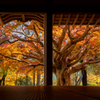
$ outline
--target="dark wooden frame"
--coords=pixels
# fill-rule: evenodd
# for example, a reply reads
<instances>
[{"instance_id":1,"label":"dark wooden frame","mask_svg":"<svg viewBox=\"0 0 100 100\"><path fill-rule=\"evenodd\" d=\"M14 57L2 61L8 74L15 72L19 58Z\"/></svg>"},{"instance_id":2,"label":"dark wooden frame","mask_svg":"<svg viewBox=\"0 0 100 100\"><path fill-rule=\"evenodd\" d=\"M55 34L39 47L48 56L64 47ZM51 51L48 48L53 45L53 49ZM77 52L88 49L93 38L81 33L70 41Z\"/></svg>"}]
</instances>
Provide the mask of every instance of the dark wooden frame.
<instances>
[{"instance_id":1,"label":"dark wooden frame","mask_svg":"<svg viewBox=\"0 0 100 100\"><path fill-rule=\"evenodd\" d=\"M45 55L46 53L45 59L48 59L46 60L45 61L45 76L46 74L45 79L45 85L52 85L52 15L55 13L64 13L68 12L73 13L83 13L81 12L88 13L99 13L99 4L95 4L95 7L92 3L92 5L87 4L81 5L83 4L79 5L81 4L71 4L61 5L57 5L53 4L52 0L48 0L44 3L46 4L37 5L39 4L36 5L32 4L32 6L30 2L30 4L23 4L25 5L19 4L8 4L10 5L4 4L0 4L0 12L40 12L45 13L45 34L46 32L45 38L46 42L45 43Z\"/></svg>"}]
</instances>

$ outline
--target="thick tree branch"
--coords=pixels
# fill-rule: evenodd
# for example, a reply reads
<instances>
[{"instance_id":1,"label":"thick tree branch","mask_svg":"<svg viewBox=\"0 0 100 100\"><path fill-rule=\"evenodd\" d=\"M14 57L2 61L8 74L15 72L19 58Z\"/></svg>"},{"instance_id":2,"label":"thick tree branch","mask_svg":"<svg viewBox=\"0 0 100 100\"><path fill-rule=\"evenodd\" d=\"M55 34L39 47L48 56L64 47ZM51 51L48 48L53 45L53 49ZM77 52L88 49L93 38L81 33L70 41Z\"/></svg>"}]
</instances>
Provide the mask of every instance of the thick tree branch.
<instances>
[{"instance_id":1,"label":"thick tree branch","mask_svg":"<svg viewBox=\"0 0 100 100\"><path fill-rule=\"evenodd\" d=\"M90 64L99 63L100 61L100 60L96 60L98 61L93 61L87 63Z\"/></svg>"},{"instance_id":2,"label":"thick tree branch","mask_svg":"<svg viewBox=\"0 0 100 100\"><path fill-rule=\"evenodd\" d=\"M35 25L33 25L33 29L36 35L37 39L40 43L40 44L43 48L43 43L41 41L37 31L35 27Z\"/></svg>"},{"instance_id":3,"label":"thick tree branch","mask_svg":"<svg viewBox=\"0 0 100 100\"><path fill-rule=\"evenodd\" d=\"M37 66L44 66L44 64L43 63L33 64L32 64L27 61L20 59L15 58L13 57L7 56L1 53L0 54L0 55L5 57L6 58L7 58L18 61L19 62L23 62L29 65L28 66L28 67L32 66L36 67Z\"/></svg>"},{"instance_id":4,"label":"thick tree branch","mask_svg":"<svg viewBox=\"0 0 100 100\"><path fill-rule=\"evenodd\" d=\"M85 39L83 38L86 37L87 34L88 36L88 33L91 28L89 27L87 27L86 31L80 36L75 37L72 41L72 43L76 43Z\"/></svg>"},{"instance_id":5,"label":"thick tree branch","mask_svg":"<svg viewBox=\"0 0 100 100\"><path fill-rule=\"evenodd\" d=\"M43 63L40 63L36 64L31 64L26 67L29 67L34 66L32 67L40 66L44 66L44 64Z\"/></svg>"},{"instance_id":6,"label":"thick tree branch","mask_svg":"<svg viewBox=\"0 0 100 100\"><path fill-rule=\"evenodd\" d=\"M30 53L35 56L40 57L40 56L41 55L36 52L32 52L34 51L30 50Z\"/></svg>"},{"instance_id":7,"label":"thick tree branch","mask_svg":"<svg viewBox=\"0 0 100 100\"><path fill-rule=\"evenodd\" d=\"M72 37L71 42L68 43L61 51L62 53L66 51L71 45L75 44L80 41L84 40L84 39L88 33L88 32L91 28L88 27L84 33L80 36L74 37L76 38Z\"/></svg>"},{"instance_id":8,"label":"thick tree branch","mask_svg":"<svg viewBox=\"0 0 100 100\"><path fill-rule=\"evenodd\" d=\"M62 56L65 55L63 56L68 56L72 51L74 48L76 44L74 44L70 46L66 51L64 49L64 52L61 52Z\"/></svg>"},{"instance_id":9,"label":"thick tree branch","mask_svg":"<svg viewBox=\"0 0 100 100\"><path fill-rule=\"evenodd\" d=\"M5 57L6 58L12 59L20 62L24 62L30 65L30 63L24 60L21 60L13 57L7 56L1 53L0 54L0 55Z\"/></svg>"},{"instance_id":10,"label":"thick tree branch","mask_svg":"<svg viewBox=\"0 0 100 100\"><path fill-rule=\"evenodd\" d=\"M61 51L62 53L63 54L66 50L72 46L71 42L70 42L64 46Z\"/></svg>"},{"instance_id":11,"label":"thick tree branch","mask_svg":"<svg viewBox=\"0 0 100 100\"><path fill-rule=\"evenodd\" d=\"M79 56L76 61L73 62L68 64L70 66L71 66L77 63L84 55L88 50L86 47L83 52L79 54Z\"/></svg>"},{"instance_id":12,"label":"thick tree branch","mask_svg":"<svg viewBox=\"0 0 100 100\"><path fill-rule=\"evenodd\" d=\"M64 52L62 53L61 51L61 54L57 55L59 56L54 59L56 59L55 62L57 60L58 62L59 59L63 61L64 62L65 62L66 56L67 56L71 53L75 46L75 44L74 44L69 47L71 48L69 48Z\"/></svg>"},{"instance_id":13,"label":"thick tree branch","mask_svg":"<svg viewBox=\"0 0 100 100\"><path fill-rule=\"evenodd\" d=\"M44 29L41 29L37 24L35 21L33 21L38 28L39 30L44 31Z\"/></svg>"},{"instance_id":14,"label":"thick tree branch","mask_svg":"<svg viewBox=\"0 0 100 100\"><path fill-rule=\"evenodd\" d=\"M95 57L95 54L91 57L88 58L87 56L89 55L87 54L86 53L82 63L78 64L75 66L71 68L70 72L71 74L76 72L82 69L83 68L84 68L88 65L86 64L91 64L100 62L100 60L96 61L93 61ZM90 62L91 61L93 62Z\"/></svg>"},{"instance_id":15,"label":"thick tree branch","mask_svg":"<svg viewBox=\"0 0 100 100\"><path fill-rule=\"evenodd\" d=\"M39 60L43 59L40 57L33 56L30 54L23 54L22 53L23 57L28 58L26 57L31 58L33 58Z\"/></svg>"},{"instance_id":16,"label":"thick tree branch","mask_svg":"<svg viewBox=\"0 0 100 100\"><path fill-rule=\"evenodd\" d=\"M33 29L37 37L38 40L39 37L38 33L35 27L35 25L33 25Z\"/></svg>"},{"instance_id":17,"label":"thick tree branch","mask_svg":"<svg viewBox=\"0 0 100 100\"><path fill-rule=\"evenodd\" d=\"M61 52L54 49L51 49L54 51L58 54L62 53Z\"/></svg>"},{"instance_id":18,"label":"thick tree branch","mask_svg":"<svg viewBox=\"0 0 100 100\"><path fill-rule=\"evenodd\" d=\"M58 44L52 37L52 43L56 46L54 47L58 48Z\"/></svg>"},{"instance_id":19,"label":"thick tree branch","mask_svg":"<svg viewBox=\"0 0 100 100\"><path fill-rule=\"evenodd\" d=\"M43 57L37 56L38 55L34 53L34 56L33 53L26 54L24 53L12 53L11 56L16 57L19 55L17 54L23 55L23 59L33 58L39 60L39 61L42 60Z\"/></svg>"},{"instance_id":20,"label":"thick tree branch","mask_svg":"<svg viewBox=\"0 0 100 100\"><path fill-rule=\"evenodd\" d=\"M33 46L42 57L43 55L43 51L37 46L33 43L32 44Z\"/></svg>"},{"instance_id":21,"label":"thick tree branch","mask_svg":"<svg viewBox=\"0 0 100 100\"><path fill-rule=\"evenodd\" d=\"M59 44L58 50L62 49L61 48L61 45L64 38L67 30L68 28L68 26L65 26L60 37L59 36L58 46Z\"/></svg>"},{"instance_id":22,"label":"thick tree branch","mask_svg":"<svg viewBox=\"0 0 100 100\"><path fill-rule=\"evenodd\" d=\"M70 39L71 42L73 39L73 35L72 37L71 31L69 25L68 26L68 36Z\"/></svg>"},{"instance_id":23,"label":"thick tree branch","mask_svg":"<svg viewBox=\"0 0 100 100\"><path fill-rule=\"evenodd\" d=\"M2 42L0 44L1 45L6 42L13 43L18 41L29 42L34 42L41 43L35 39L33 40L29 40L23 39L19 39L12 41L11 42L8 38L7 40L5 40Z\"/></svg>"},{"instance_id":24,"label":"thick tree branch","mask_svg":"<svg viewBox=\"0 0 100 100\"><path fill-rule=\"evenodd\" d=\"M14 38L16 38L21 41L28 42L35 42L40 43L41 46L44 47L44 44L40 41L38 39L30 40L23 39L17 36L13 35Z\"/></svg>"},{"instance_id":25,"label":"thick tree branch","mask_svg":"<svg viewBox=\"0 0 100 100\"><path fill-rule=\"evenodd\" d=\"M86 45L88 42L92 37L91 35L89 38L90 39L87 39L85 43L81 46L81 48L78 53L75 54L70 57L69 57L66 59L69 66L73 65L79 61L84 55L86 52L87 54L87 51L91 48L86 46ZM73 61L74 59L75 61L71 63L69 62ZM75 60L75 59L76 59L77 60Z\"/></svg>"},{"instance_id":26,"label":"thick tree branch","mask_svg":"<svg viewBox=\"0 0 100 100\"><path fill-rule=\"evenodd\" d=\"M43 48L44 44L41 42L37 32L35 26L33 27L37 37L37 39L34 39L32 37L30 37L26 33L22 28L23 32L18 32L18 31L11 31L11 32L19 33L21 34L28 37L29 38L34 41L33 42L41 43L40 44ZM19 38L18 36L13 35L13 37L18 38L18 39L21 39L21 38ZM23 32L24 32L24 33ZM25 33L25 34L24 34Z\"/></svg>"}]
</instances>

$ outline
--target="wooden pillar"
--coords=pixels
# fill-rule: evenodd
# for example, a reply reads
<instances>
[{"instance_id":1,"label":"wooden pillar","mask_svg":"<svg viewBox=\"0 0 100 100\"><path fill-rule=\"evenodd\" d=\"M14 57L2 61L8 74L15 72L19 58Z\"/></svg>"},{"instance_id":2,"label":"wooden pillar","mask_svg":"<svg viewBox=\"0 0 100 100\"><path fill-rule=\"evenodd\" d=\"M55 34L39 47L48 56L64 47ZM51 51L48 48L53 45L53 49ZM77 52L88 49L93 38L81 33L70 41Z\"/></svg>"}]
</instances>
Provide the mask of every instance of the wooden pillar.
<instances>
[{"instance_id":1,"label":"wooden pillar","mask_svg":"<svg viewBox=\"0 0 100 100\"><path fill-rule=\"evenodd\" d=\"M84 69L81 70L83 75L82 82L83 87L85 85L86 87L87 83L87 74L85 69Z\"/></svg>"},{"instance_id":2,"label":"wooden pillar","mask_svg":"<svg viewBox=\"0 0 100 100\"><path fill-rule=\"evenodd\" d=\"M3 22L1 18L1 15L0 18L0 26L4 27L3 26Z\"/></svg>"},{"instance_id":3,"label":"wooden pillar","mask_svg":"<svg viewBox=\"0 0 100 100\"><path fill-rule=\"evenodd\" d=\"M40 74L37 70L37 85L40 85Z\"/></svg>"},{"instance_id":4,"label":"wooden pillar","mask_svg":"<svg viewBox=\"0 0 100 100\"><path fill-rule=\"evenodd\" d=\"M44 25L44 84L45 86L52 85L52 13L51 12L47 12L46 14L45 12Z\"/></svg>"}]
</instances>

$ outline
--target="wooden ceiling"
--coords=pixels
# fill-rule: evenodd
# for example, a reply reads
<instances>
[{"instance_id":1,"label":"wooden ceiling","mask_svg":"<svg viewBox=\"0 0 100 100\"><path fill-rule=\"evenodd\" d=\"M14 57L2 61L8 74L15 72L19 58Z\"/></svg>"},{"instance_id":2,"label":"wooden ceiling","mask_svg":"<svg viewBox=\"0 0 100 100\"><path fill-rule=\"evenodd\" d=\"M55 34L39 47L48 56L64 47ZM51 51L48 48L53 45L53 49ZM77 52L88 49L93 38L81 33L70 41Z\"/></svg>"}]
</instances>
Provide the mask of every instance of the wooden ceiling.
<instances>
[{"instance_id":1,"label":"wooden ceiling","mask_svg":"<svg viewBox=\"0 0 100 100\"><path fill-rule=\"evenodd\" d=\"M0 25L6 24L7 23L13 20L16 20L24 22L32 20L36 20L40 22L41 26L43 26L44 20L44 15L40 13L36 14L32 13L34 14L30 13L1 13L0 16Z\"/></svg>"},{"instance_id":2,"label":"wooden ceiling","mask_svg":"<svg viewBox=\"0 0 100 100\"><path fill-rule=\"evenodd\" d=\"M53 25L58 25L58 26L67 24L72 25L81 25L79 26L84 25L100 25L100 14L87 14L85 13L81 14L83 13L79 14L74 14L76 13L72 14L74 13L70 13L68 14L53 14Z\"/></svg>"},{"instance_id":3,"label":"wooden ceiling","mask_svg":"<svg viewBox=\"0 0 100 100\"><path fill-rule=\"evenodd\" d=\"M79 26L84 25L100 25L100 14L95 14L89 13L91 14L87 13L66 13L62 14L58 13L60 14L53 14L53 19L52 17L53 21L53 25L58 25L58 26L67 24L72 25L81 25ZM0 13L0 25L6 24L7 23L13 20L19 20L23 22L31 20L36 20L40 22L41 26L44 26L44 14L42 13Z\"/></svg>"}]
</instances>

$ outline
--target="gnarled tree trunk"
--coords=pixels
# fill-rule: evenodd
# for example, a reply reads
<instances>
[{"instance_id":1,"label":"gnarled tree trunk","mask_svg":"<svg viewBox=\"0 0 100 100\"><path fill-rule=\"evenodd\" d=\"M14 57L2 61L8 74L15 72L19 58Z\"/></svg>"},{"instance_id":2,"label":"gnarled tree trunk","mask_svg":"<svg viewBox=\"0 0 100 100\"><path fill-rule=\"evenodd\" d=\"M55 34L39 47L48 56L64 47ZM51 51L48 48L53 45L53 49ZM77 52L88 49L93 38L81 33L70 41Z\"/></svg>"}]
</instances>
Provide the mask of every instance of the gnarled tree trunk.
<instances>
[{"instance_id":1,"label":"gnarled tree trunk","mask_svg":"<svg viewBox=\"0 0 100 100\"><path fill-rule=\"evenodd\" d=\"M61 70L59 69L57 69L56 72L57 81L57 85L61 85L60 79L61 75L60 74Z\"/></svg>"},{"instance_id":2,"label":"gnarled tree trunk","mask_svg":"<svg viewBox=\"0 0 100 100\"><path fill-rule=\"evenodd\" d=\"M62 85L60 86L65 85L69 86L70 84L70 73L66 72L63 71L63 69L59 70L61 69L57 69L56 72L57 81L57 85Z\"/></svg>"},{"instance_id":3,"label":"gnarled tree trunk","mask_svg":"<svg viewBox=\"0 0 100 100\"><path fill-rule=\"evenodd\" d=\"M70 80L71 82L70 78L70 74L67 72L66 72L64 77L65 79L65 84L63 85L70 86Z\"/></svg>"}]
</instances>

